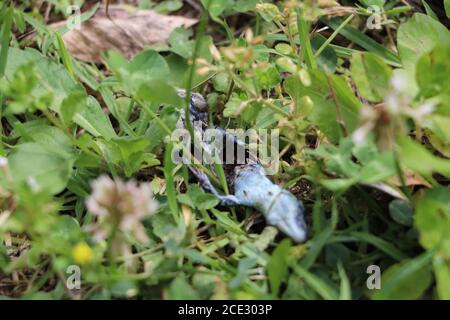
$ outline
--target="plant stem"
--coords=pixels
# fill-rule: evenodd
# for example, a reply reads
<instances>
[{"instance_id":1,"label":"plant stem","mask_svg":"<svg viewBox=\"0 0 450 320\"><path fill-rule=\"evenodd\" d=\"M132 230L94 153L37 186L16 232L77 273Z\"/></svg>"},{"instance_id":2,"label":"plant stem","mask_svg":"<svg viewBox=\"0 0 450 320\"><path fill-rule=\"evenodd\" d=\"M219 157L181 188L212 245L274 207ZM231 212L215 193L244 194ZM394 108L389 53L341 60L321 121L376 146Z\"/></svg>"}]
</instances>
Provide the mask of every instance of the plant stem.
<instances>
[{"instance_id":1,"label":"plant stem","mask_svg":"<svg viewBox=\"0 0 450 320\"><path fill-rule=\"evenodd\" d=\"M192 138L194 136L193 129L190 119L190 100L191 96L192 84L196 67L196 60L201 44L201 40L204 34L206 28L206 24L208 20L208 13L210 5L212 1L209 1L201 16L200 21L199 28L198 26L195 42L195 44L192 56L192 63L190 68L186 85L185 106L184 111L185 109L185 126L188 130Z\"/></svg>"},{"instance_id":2,"label":"plant stem","mask_svg":"<svg viewBox=\"0 0 450 320\"><path fill-rule=\"evenodd\" d=\"M315 57L318 57L322 52L334 39L339 33L352 19L355 15L356 14L351 14L346 20L342 22L342 23L331 35L321 46L315 53Z\"/></svg>"}]
</instances>

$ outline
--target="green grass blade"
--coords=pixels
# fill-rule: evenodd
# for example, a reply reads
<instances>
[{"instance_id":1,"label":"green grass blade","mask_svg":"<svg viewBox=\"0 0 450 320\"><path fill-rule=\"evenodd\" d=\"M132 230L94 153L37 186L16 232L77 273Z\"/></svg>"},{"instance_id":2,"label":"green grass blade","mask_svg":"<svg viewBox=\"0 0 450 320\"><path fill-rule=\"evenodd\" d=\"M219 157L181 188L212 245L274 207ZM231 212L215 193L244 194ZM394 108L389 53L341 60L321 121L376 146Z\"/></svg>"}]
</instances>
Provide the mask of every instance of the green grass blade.
<instances>
[{"instance_id":1,"label":"green grass blade","mask_svg":"<svg viewBox=\"0 0 450 320\"><path fill-rule=\"evenodd\" d=\"M300 65L304 60L308 68L313 69L317 67L317 63L315 57L313 53L309 36L310 25L306 20L302 18L302 14L299 8L297 11L297 25L300 41L301 46Z\"/></svg>"},{"instance_id":2,"label":"green grass blade","mask_svg":"<svg viewBox=\"0 0 450 320\"><path fill-rule=\"evenodd\" d=\"M55 32L56 40L57 38L58 50L59 54L64 65L68 71L72 78L75 78L75 72L73 62L71 57L67 50L63 40L61 36L58 32Z\"/></svg>"},{"instance_id":3,"label":"green grass blade","mask_svg":"<svg viewBox=\"0 0 450 320\"><path fill-rule=\"evenodd\" d=\"M9 44L11 31L13 19L13 9L9 7L4 15L4 19L3 23L1 27L0 42L1 47L0 48L0 80L4 76L6 68L7 58L8 60ZM4 93L0 92L0 119L1 120L3 113L3 94ZM0 142L3 140L3 125L0 121ZM0 151L4 150L3 149L3 145L0 143Z\"/></svg>"},{"instance_id":4,"label":"green grass blade","mask_svg":"<svg viewBox=\"0 0 450 320\"><path fill-rule=\"evenodd\" d=\"M339 299L342 300L351 300L352 296L351 293L351 289L350 282L344 268L342 263L340 261L337 265L339 274L341 280L340 289Z\"/></svg>"},{"instance_id":5,"label":"green grass blade","mask_svg":"<svg viewBox=\"0 0 450 320\"><path fill-rule=\"evenodd\" d=\"M1 46L0 51L0 77L3 77L5 72L8 55L9 49L9 44L12 25L13 19L13 9L11 8L7 8L5 14L4 19L1 30L0 43Z\"/></svg>"},{"instance_id":6,"label":"green grass blade","mask_svg":"<svg viewBox=\"0 0 450 320\"><path fill-rule=\"evenodd\" d=\"M343 236L342 241L359 241L366 242L376 247L382 251L398 261L400 261L408 258L409 257L390 243L382 239L371 234L366 233L362 232L351 232L347 234L340 234ZM335 237L331 241L341 238L338 236Z\"/></svg>"},{"instance_id":7,"label":"green grass blade","mask_svg":"<svg viewBox=\"0 0 450 320\"><path fill-rule=\"evenodd\" d=\"M337 300L338 296L337 292L331 287L327 285L324 281L315 275L311 273L299 265L293 265L293 269L298 275L304 279L306 283L320 295L323 299L330 300Z\"/></svg>"},{"instance_id":8,"label":"green grass blade","mask_svg":"<svg viewBox=\"0 0 450 320\"><path fill-rule=\"evenodd\" d=\"M352 20L355 15L353 14L345 19L340 25L332 34L322 45L315 53L315 57L318 57L323 50L329 45L344 27Z\"/></svg>"},{"instance_id":9,"label":"green grass blade","mask_svg":"<svg viewBox=\"0 0 450 320\"><path fill-rule=\"evenodd\" d=\"M172 156L173 144L169 144L166 148L164 156L164 174L166 181L166 191L168 203L174 219L178 224L179 220L179 210L177 201L176 196L176 191L174 183L174 174L173 169L174 171L175 166L172 160Z\"/></svg>"},{"instance_id":10,"label":"green grass blade","mask_svg":"<svg viewBox=\"0 0 450 320\"><path fill-rule=\"evenodd\" d=\"M401 62L399 58L396 54L391 51L387 49L377 42L368 36L356 29L352 27L347 25L340 30L340 34L356 44L362 47L368 51L378 54L382 58L388 63L392 65L397 67L401 67ZM322 21L333 29L337 30L341 24L340 19L334 19L328 20L322 19Z\"/></svg>"}]
</instances>

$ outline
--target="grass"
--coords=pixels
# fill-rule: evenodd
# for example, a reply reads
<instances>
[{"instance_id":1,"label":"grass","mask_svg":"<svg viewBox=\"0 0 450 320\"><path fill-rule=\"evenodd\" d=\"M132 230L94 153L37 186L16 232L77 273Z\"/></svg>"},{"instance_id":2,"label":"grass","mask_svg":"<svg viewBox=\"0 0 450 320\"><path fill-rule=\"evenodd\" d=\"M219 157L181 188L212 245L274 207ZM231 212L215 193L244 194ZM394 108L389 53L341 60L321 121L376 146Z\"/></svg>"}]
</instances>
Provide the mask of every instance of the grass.
<instances>
[{"instance_id":1,"label":"grass","mask_svg":"<svg viewBox=\"0 0 450 320\"><path fill-rule=\"evenodd\" d=\"M381 29L367 29L368 8L341 0L339 6L321 8L301 2L216 1L198 1L201 12L183 1L141 2L145 9L200 18L193 34L183 29L174 30L168 45L148 47L128 61L120 52L103 52L103 63L76 60L73 49L64 40L69 28L50 29L48 23L65 19L63 5L51 4L48 14L29 0L12 7L9 0L0 4L0 102L1 106L0 185L0 294L1 298L111 299L449 299L450 285L450 216L449 197L450 161L449 106L450 39L447 15L443 6L405 7L403 1L386 1ZM189 115L190 92L200 92L208 102L211 124L227 129L278 129L280 136L280 169L270 178L279 185L285 185L305 205L309 236L305 243L296 243L268 224L257 209L241 206L233 208L219 206L216 197L202 190L186 165L173 162L172 151L180 144L169 139L175 129L182 109ZM196 168L206 173L223 194L234 193L227 166L199 164ZM82 7L82 21L95 20L99 2L85 0ZM72 291L66 286L75 264L82 272L81 290ZM367 283L381 276L381 287L372 291ZM186 99L178 98L176 88L186 88ZM186 123L192 134L188 115Z\"/></svg>"}]
</instances>

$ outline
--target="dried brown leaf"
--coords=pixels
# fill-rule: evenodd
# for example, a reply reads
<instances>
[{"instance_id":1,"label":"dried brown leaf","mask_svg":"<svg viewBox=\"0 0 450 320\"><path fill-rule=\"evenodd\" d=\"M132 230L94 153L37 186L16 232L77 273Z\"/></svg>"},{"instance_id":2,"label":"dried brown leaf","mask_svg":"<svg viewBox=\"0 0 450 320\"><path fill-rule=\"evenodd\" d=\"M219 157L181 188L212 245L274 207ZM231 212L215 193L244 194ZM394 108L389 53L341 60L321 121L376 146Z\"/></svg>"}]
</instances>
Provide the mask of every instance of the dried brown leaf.
<instances>
[{"instance_id":1,"label":"dried brown leaf","mask_svg":"<svg viewBox=\"0 0 450 320\"><path fill-rule=\"evenodd\" d=\"M145 46L157 43L166 43L170 34L175 28L183 26L187 29L197 23L196 19L187 18L179 16L170 16L162 15L150 10L142 10L127 6L109 6L108 12L107 16L104 8L99 9L92 18L81 24L80 28L76 28L69 31L63 35L63 39L70 54L77 59L90 62L102 62L101 53L108 50L119 50L125 57L129 59L143 50ZM56 29L64 25L66 22L62 21L49 26Z\"/></svg>"}]
</instances>

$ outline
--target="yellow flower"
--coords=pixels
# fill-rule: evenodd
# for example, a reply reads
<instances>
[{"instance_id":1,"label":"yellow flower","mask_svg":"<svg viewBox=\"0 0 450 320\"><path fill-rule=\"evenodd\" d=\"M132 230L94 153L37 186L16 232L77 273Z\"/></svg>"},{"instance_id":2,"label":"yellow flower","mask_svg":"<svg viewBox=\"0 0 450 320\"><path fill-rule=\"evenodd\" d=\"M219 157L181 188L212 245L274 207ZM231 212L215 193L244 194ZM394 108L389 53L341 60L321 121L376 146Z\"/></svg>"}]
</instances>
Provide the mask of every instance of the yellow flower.
<instances>
[{"instance_id":1,"label":"yellow flower","mask_svg":"<svg viewBox=\"0 0 450 320\"><path fill-rule=\"evenodd\" d=\"M89 264L92 261L93 257L93 252L91 248L85 243L83 242L79 242L72 250L72 256L76 264L83 265Z\"/></svg>"}]
</instances>

